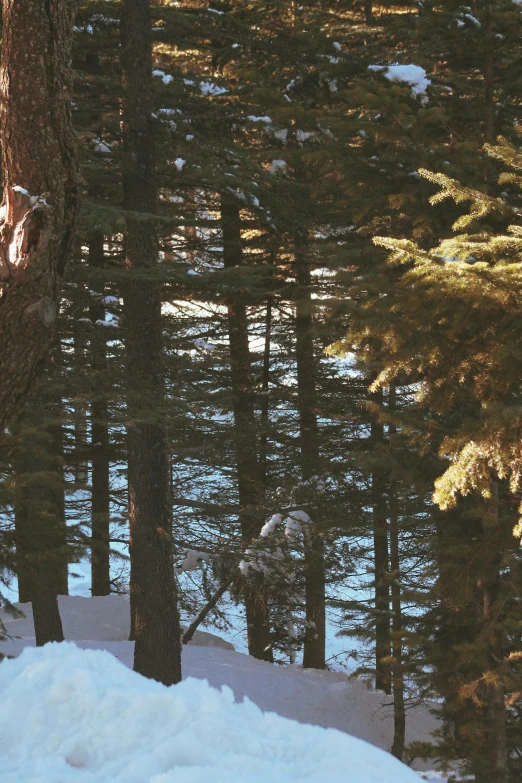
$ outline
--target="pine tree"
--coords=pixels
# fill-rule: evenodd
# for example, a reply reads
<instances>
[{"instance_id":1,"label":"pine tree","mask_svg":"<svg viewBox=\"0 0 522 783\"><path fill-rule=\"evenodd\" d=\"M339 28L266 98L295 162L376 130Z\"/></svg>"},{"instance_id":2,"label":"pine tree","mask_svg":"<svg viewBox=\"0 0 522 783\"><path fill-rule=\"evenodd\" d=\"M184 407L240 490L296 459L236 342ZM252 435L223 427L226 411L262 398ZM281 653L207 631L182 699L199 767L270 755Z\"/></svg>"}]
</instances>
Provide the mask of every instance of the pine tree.
<instances>
[{"instance_id":1,"label":"pine tree","mask_svg":"<svg viewBox=\"0 0 522 783\"><path fill-rule=\"evenodd\" d=\"M2 127L3 207L0 273L0 331L1 337L0 360L4 369L0 391L0 427L4 427L9 419L19 410L49 351L58 306L59 284L68 260L78 212L79 180L70 102L70 60L72 28L75 4L71 2L48 8L43 0L13 1L3 3L2 56L0 81L2 85ZM27 116L39 116L39 133L35 135ZM27 48L27 35L33 41L31 52Z\"/></svg>"},{"instance_id":2,"label":"pine tree","mask_svg":"<svg viewBox=\"0 0 522 783\"><path fill-rule=\"evenodd\" d=\"M452 198L458 204L471 203L471 209L456 221L454 228L460 232L427 251L408 240L376 239L378 243L392 250L391 263L402 267L395 285L386 290L386 306L377 288L370 293L355 319L349 339L366 356L378 356L384 367L374 386L394 381L419 383L418 404L427 414L424 425L429 436L438 443L441 456L450 461L447 469L435 483L434 499L443 510L455 507L459 496L483 497L481 520L483 547L481 585L483 612L476 641L477 651L484 655L483 674L466 691L485 703L489 722L487 733L489 750L488 779L504 783L509 775L504 694L513 684L506 667L512 653L505 624L499 619L500 607L506 601L503 565L509 551L509 537L514 521L506 500L506 491L516 496L519 491L520 457L518 319L520 228L508 222L518 216L517 195L511 204L508 191L498 198L462 185L446 176L425 173L426 178L442 188L432 201ZM487 148L490 154L516 169L500 176L500 184L515 187L521 182L516 172L521 166L519 154L504 141L497 146Z\"/></svg>"},{"instance_id":3,"label":"pine tree","mask_svg":"<svg viewBox=\"0 0 522 783\"><path fill-rule=\"evenodd\" d=\"M135 644L134 669L140 673L169 685L181 679L180 633L176 586L173 567L168 444L162 413L165 396L165 387L162 369L161 289L154 281L131 279L125 285L124 306L127 334L128 385L127 400L129 459L129 513L131 573L131 605L132 631ZM156 231L151 218L156 212L156 191L153 134L151 112L152 64L151 20L149 0L123 0L121 11L121 55L123 98L123 175L124 205L126 209L125 259L129 271L147 270L156 265L158 250ZM149 219L145 224L139 213L146 213Z\"/></svg>"}]
</instances>

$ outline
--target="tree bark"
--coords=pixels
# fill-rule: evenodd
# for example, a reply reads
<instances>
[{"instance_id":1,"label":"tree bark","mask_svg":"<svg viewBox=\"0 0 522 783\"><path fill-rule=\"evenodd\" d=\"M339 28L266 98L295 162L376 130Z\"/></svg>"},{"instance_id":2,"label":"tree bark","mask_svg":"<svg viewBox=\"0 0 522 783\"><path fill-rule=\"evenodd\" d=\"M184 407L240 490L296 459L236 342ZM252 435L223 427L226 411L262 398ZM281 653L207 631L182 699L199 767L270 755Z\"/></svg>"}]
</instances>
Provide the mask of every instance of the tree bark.
<instances>
[{"instance_id":1,"label":"tree bark","mask_svg":"<svg viewBox=\"0 0 522 783\"><path fill-rule=\"evenodd\" d=\"M88 432L87 411L87 403L83 389L87 386L85 371L87 358L86 351L87 347L85 335L76 333L74 337L74 354L81 388L77 390L73 403L74 409L73 419L74 451L72 458L75 485L80 488L85 488L88 482L88 463L87 456L88 452L87 437Z\"/></svg>"},{"instance_id":2,"label":"tree bark","mask_svg":"<svg viewBox=\"0 0 522 783\"><path fill-rule=\"evenodd\" d=\"M261 480L264 487L266 488L268 475L268 437L269 415L269 392L270 370L271 335L272 323L272 303L269 298L266 305L265 326L265 337L263 357L262 380L262 392L260 418L260 447L259 460Z\"/></svg>"},{"instance_id":3,"label":"tree bark","mask_svg":"<svg viewBox=\"0 0 522 783\"><path fill-rule=\"evenodd\" d=\"M259 535L264 519L262 506L263 492L257 453L254 393L248 335L248 315L244 296L234 293L228 297L228 323L235 438L237 462L239 505L239 517L243 548L247 548ZM247 580L244 591L249 653L256 658L271 661L273 657L270 642L270 624L267 591L261 574ZM221 220L223 235L224 261L225 268L240 267L243 262L240 213L237 201L233 196L222 195Z\"/></svg>"},{"instance_id":4,"label":"tree bark","mask_svg":"<svg viewBox=\"0 0 522 783\"><path fill-rule=\"evenodd\" d=\"M491 2L486 2L484 7L485 17L483 26L484 44L484 59L483 66L484 88L484 140L489 144L496 144L496 122L497 106L495 98L496 85L495 80L495 51L497 43L493 29L492 8ZM486 168L485 173L486 190L489 195L494 195L497 185L497 166L492 156L486 156L485 163Z\"/></svg>"},{"instance_id":5,"label":"tree bark","mask_svg":"<svg viewBox=\"0 0 522 783\"><path fill-rule=\"evenodd\" d=\"M51 3L45 0L3 0L2 58L0 69L0 94L2 137L3 201L0 210L0 364L2 371L0 386L0 430L19 411L48 354L53 338L53 326L56 319L60 283L69 255L78 213L79 174L70 106L70 62L73 20L76 8L76 0Z\"/></svg>"},{"instance_id":6,"label":"tree bark","mask_svg":"<svg viewBox=\"0 0 522 783\"><path fill-rule=\"evenodd\" d=\"M110 482L108 393L106 332L104 328L94 326L91 341L91 370L92 374L91 403L92 493L91 518L91 591L94 596L109 595L111 591L110 574L110 530ZM104 268L104 237L100 233L92 236L89 242L89 265L98 268ZM105 306L103 300L103 286L93 281L90 288L100 294L90 306L90 316L93 323L105 319Z\"/></svg>"},{"instance_id":7,"label":"tree bark","mask_svg":"<svg viewBox=\"0 0 522 783\"><path fill-rule=\"evenodd\" d=\"M40 583L32 601L36 646L42 646L47 643L64 641L64 637L61 619L59 611L56 592L52 585L45 583Z\"/></svg>"},{"instance_id":8,"label":"tree bark","mask_svg":"<svg viewBox=\"0 0 522 783\"><path fill-rule=\"evenodd\" d=\"M390 478L390 532L389 536L390 544L391 595L392 619L392 679L394 714L394 734L391 753L402 762L405 748L406 714L405 710L404 693L403 654L403 632L401 594L401 578L399 536L399 522L397 498L397 488L394 481ZM389 409L392 414L396 411L396 387L392 384L389 390ZM390 442L390 448L393 448L392 438L396 433L395 425L390 424L389 428Z\"/></svg>"},{"instance_id":9,"label":"tree bark","mask_svg":"<svg viewBox=\"0 0 522 783\"><path fill-rule=\"evenodd\" d=\"M60 379L46 377L42 379L29 401L23 417L15 424L12 431L16 441L14 466L16 475L15 490L15 527L17 558L17 573L19 580L19 601L32 602L37 644L64 640L56 596L68 593L68 559L64 496L63 447L61 420L61 399L56 401L54 384Z\"/></svg>"},{"instance_id":10,"label":"tree bark","mask_svg":"<svg viewBox=\"0 0 522 783\"><path fill-rule=\"evenodd\" d=\"M492 479L492 501L490 507L490 512L493 523L489 530L491 541L485 551L482 580L484 633L488 643L487 655L490 674L495 675L495 679L485 684L485 699L488 725L489 779L492 783L508 783L508 761L506 727L505 689L502 670L500 665L503 658L503 627L499 615L501 569L504 550L499 512L499 481Z\"/></svg>"},{"instance_id":11,"label":"tree bark","mask_svg":"<svg viewBox=\"0 0 522 783\"><path fill-rule=\"evenodd\" d=\"M151 279L131 280L125 285L124 310L127 343L128 389L127 407L129 516L131 573L131 602L135 643L134 670L168 685L181 680L181 641L171 535L170 464L166 428L164 422L165 382L164 378L161 309L161 287ZM149 219L137 219L137 212L151 216L156 213L156 192L153 131L151 118L152 104L152 38L149 0L123 0L121 7L121 39L124 205L127 212L125 240L125 257L128 270L156 270L158 246L155 224Z\"/></svg>"},{"instance_id":12,"label":"tree bark","mask_svg":"<svg viewBox=\"0 0 522 783\"><path fill-rule=\"evenodd\" d=\"M391 695L391 683L390 660L391 653L390 636L389 556L388 545L387 512L385 494L387 482L382 468L377 466L373 468L371 485L374 551L374 595L375 617L375 662L376 672L375 687ZM384 436L382 424L374 420L371 425L371 438L378 457L378 450L382 447ZM382 390L371 395L378 404L382 404Z\"/></svg>"},{"instance_id":13,"label":"tree bark","mask_svg":"<svg viewBox=\"0 0 522 783\"><path fill-rule=\"evenodd\" d=\"M296 265L296 279L300 289L296 301L296 350L300 445L302 478L306 481L320 472L319 433L317 419L316 364L313 336L313 313L310 287L311 283L310 266L306 251L306 241L297 240L295 257ZM319 509L315 509L313 524L310 527L305 544L305 580L306 630L304 644L303 667L325 669L326 602L326 581L324 559L324 541L321 529Z\"/></svg>"}]
</instances>

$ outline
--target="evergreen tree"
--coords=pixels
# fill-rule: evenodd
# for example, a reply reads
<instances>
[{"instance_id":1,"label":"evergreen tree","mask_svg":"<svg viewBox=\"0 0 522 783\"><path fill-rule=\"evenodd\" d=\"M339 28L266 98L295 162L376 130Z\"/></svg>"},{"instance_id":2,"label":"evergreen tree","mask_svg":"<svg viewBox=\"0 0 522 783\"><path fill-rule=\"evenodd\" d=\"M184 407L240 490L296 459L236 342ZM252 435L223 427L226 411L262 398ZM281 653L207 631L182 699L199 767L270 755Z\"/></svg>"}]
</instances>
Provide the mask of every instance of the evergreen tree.
<instances>
[{"instance_id":1,"label":"evergreen tree","mask_svg":"<svg viewBox=\"0 0 522 783\"><path fill-rule=\"evenodd\" d=\"M3 206L0 273L0 318L2 381L0 388L0 427L4 427L12 416L18 412L45 359L52 341L52 327L56 319L59 287L69 255L78 212L79 180L71 113L69 84L72 26L75 7L73 2L48 10L45 2L24 1L3 3L1 82L2 86L2 128ZM26 117L38 115L39 131L36 135ZM34 42L30 53L26 46L28 34Z\"/></svg>"}]
</instances>

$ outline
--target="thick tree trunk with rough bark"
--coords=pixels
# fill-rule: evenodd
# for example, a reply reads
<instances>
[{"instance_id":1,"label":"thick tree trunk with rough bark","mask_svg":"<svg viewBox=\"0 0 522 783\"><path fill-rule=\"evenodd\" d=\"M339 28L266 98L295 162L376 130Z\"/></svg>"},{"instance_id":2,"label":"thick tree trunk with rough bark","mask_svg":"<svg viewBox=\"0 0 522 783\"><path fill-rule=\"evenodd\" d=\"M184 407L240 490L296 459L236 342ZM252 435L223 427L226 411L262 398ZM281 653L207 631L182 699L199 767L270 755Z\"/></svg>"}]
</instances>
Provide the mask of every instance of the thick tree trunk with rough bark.
<instances>
[{"instance_id":1,"label":"thick tree trunk with rough bark","mask_svg":"<svg viewBox=\"0 0 522 783\"><path fill-rule=\"evenodd\" d=\"M243 547L248 547L259 535L264 519L263 504L263 490L257 453L256 430L254 407L254 393L248 335L248 319L245 298L238 293L228 296L228 319L235 440L236 446L239 502L240 507L239 516ZM271 661L269 612L266 588L259 573L246 583L244 592L249 653L256 658ZM222 199L221 214L225 268L240 267L243 261L242 254L240 213L236 198L224 195Z\"/></svg>"},{"instance_id":2,"label":"thick tree trunk with rough bark","mask_svg":"<svg viewBox=\"0 0 522 783\"><path fill-rule=\"evenodd\" d=\"M23 416L11 427L15 442L15 526L17 570L20 602L32 602L37 644L64 640L56 596L68 593L68 557L64 494L63 457L63 443L61 419L62 407L61 398L56 398L58 378L45 376L38 384L30 398Z\"/></svg>"},{"instance_id":3,"label":"thick tree trunk with rough bark","mask_svg":"<svg viewBox=\"0 0 522 783\"><path fill-rule=\"evenodd\" d=\"M305 481L320 472L319 434L317 415L316 364L313 335L313 313L312 309L310 265L306 251L306 243L300 240L296 244L296 278L300 290L296 302L296 344L297 378L300 437L301 465L302 476ZM324 543L318 509L316 509L313 522L309 529L305 546L305 595L307 627L304 644L303 667L325 669L325 650L326 616L325 601L326 581L324 559Z\"/></svg>"},{"instance_id":4,"label":"thick tree trunk with rough bark","mask_svg":"<svg viewBox=\"0 0 522 783\"><path fill-rule=\"evenodd\" d=\"M56 593L52 586L45 584L40 584L32 602L36 646L42 646L50 642L59 642L64 641L64 635L58 605Z\"/></svg>"},{"instance_id":5,"label":"thick tree trunk with rough bark","mask_svg":"<svg viewBox=\"0 0 522 783\"><path fill-rule=\"evenodd\" d=\"M135 644L134 670L169 685L181 680L181 642L171 534L170 465L166 428L163 419L165 392L161 315L161 287L153 281L132 279L126 283L124 301L128 371L127 421L129 463L128 467L132 621ZM156 270L158 245L155 226L151 220L139 220L132 213L156 214L156 194L152 116L152 38L149 0L123 0L121 7L121 43L123 135L123 169L124 203L127 214L125 241L126 264L129 270Z\"/></svg>"},{"instance_id":6,"label":"thick tree trunk with rough bark","mask_svg":"<svg viewBox=\"0 0 522 783\"><path fill-rule=\"evenodd\" d=\"M91 509L91 594L97 596L111 594L110 574L110 545L109 540L110 502L109 425L106 329L96 326L96 320L105 320L105 307L103 299L103 286L93 280L90 287L100 295L90 305L89 315L94 326L90 345L92 386L91 393L92 502ZM100 234L92 236L89 242L89 265L98 268L104 268L104 237Z\"/></svg>"},{"instance_id":7,"label":"thick tree trunk with rough bark","mask_svg":"<svg viewBox=\"0 0 522 783\"><path fill-rule=\"evenodd\" d=\"M70 60L73 22L77 0L54 2L46 0L3 0L2 58L0 70L0 95L2 136L3 200L0 212L0 365L2 372L0 383L0 430L20 410L28 392L42 367L51 345L59 295L59 286L69 254L78 213L79 174L70 106Z\"/></svg>"}]
</instances>

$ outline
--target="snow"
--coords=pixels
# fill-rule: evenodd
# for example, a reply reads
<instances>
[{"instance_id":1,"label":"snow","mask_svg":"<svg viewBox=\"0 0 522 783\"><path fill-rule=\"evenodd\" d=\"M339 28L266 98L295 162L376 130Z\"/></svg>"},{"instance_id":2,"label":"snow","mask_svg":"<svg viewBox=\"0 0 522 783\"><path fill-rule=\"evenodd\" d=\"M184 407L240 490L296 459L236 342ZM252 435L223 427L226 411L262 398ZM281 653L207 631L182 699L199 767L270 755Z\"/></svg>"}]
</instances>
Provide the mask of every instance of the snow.
<instances>
[{"instance_id":1,"label":"snow","mask_svg":"<svg viewBox=\"0 0 522 783\"><path fill-rule=\"evenodd\" d=\"M166 116L173 116L181 113L180 110L169 108L161 108L158 110L158 114L162 114Z\"/></svg>"},{"instance_id":2,"label":"snow","mask_svg":"<svg viewBox=\"0 0 522 783\"><path fill-rule=\"evenodd\" d=\"M95 152L106 153L110 153L112 149L99 138L95 138L96 139L93 139L94 150Z\"/></svg>"},{"instance_id":3,"label":"snow","mask_svg":"<svg viewBox=\"0 0 522 783\"><path fill-rule=\"evenodd\" d=\"M187 269L187 274L194 276L200 276L200 275L197 271L193 269L189 269L188 271Z\"/></svg>"},{"instance_id":4,"label":"snow","mask_svg":"<svg viewBox=\"0 0 522 783\"><path fill-rule=\"evenodd\" d=\"M124 658L128 655L128 663L132 667L132 643L127 642L130 631L130 613L129 602L126 597L114 594L109 596L59 596L59 606L64 635L67 640L78 641L90 644L115 642L120 644L121 650L116 645L115 652L121 652ZM31 603L16 603L13 605L25 615L23 619L14 620L4 611L0 610L0 618L12 640L4 643L0 642L0 650L8 654L19 654L25 645L34 646L34 624ZM227 650L234 650L234 646L217 635L197 630L191 644L202 646L220 647Z\"/></svg>"},{"instance_id":5,"label":"snow","mask_svg":"<svg viewBox=\"0 0 522 783\"><path fill-rule=\"evenodd\" d=\"M263 526L260 533L260 537L266 537L275 530L276 527L282 523L283 519L283 515L279 513L272 516Z\"/></svg>"},{"instance_id":6,"label":"snow","mask_svg":"<svg viewBox=\"0 0 522 783\"><path fill-rule=\"evenodd\" d=\"M181 571L189 571L196 570L201 567L202 562L211 562L212 556L206 552L201 552L194 550L188 550L181 564Z\"/></svg>"},{"instance_id":7,"label":"snow","mask_svg":"<svg viewBox=\"0 0 522 783\"><path fill-rule=\"evenodd\" d=\"M206 342L203 338L197 338L193 340L193 344L197 347L210 352L216 350L216 346Z\"/></svg>"},{"instance_id":8,"label":"snow","mask_svg":"<svg viewBox=\"0 0 522 783\"><path fill-rule=\"evenodd\" d=\"M70 684L65 675L71 668L64 661L61 675L52 672L52 666L40 658L40 664L22 675L25 691L14 698L14 703L25 701L24 706L7 708L5 688L11 678L16 691L18 681L14 667L24 658L0 664L0 689L3 707L0 719L0 738L6 736L1 721L23 714L23 728L17 724L14 733L27 738L13 746L13 758L9 757L11 778L5 776L6 755L0 741L0 756L2 760L2 781L30 781L34 783L75 783L77 771L64 768L59 778L42 766L41 777L32 777L15 764L28 764L32 748L35 764L43 760L58 763L54 755L67 746L67 756L73 744L73 738L87 737L94 727L99 727L100 735L92 736L84 747L91 748L89 758L102 759L103 754L112 750L113 739L104 742L102 715L112 716L109 706L124 677L126 684L124 690L134 691L133 679L125 679L125 670L118 670L114 657L132 669L134 643L129 641L129 604L125 597L114 595L103 597L60 596L59 604L65 636L84 650L104 650L112 654L94 658L107 677L102 685L107 699L88 707L88 718L81 712L90 692L98 687L86 687L87 694L79 691L92 675L79 670ZM387 706L390 700L384 693L370 689L360 680L349 680L345 673L302 669L298 666L275 666L235 651L230 644L214 634L196 631L193 641L183 648L183 676L207 681L214 687L229 686L237 702L247 697L260 709L304 723L333 728L383 749L390 749L393 737L392 707ZM10 655L19 655L25 647L34 647L34 628L30 604L16 604L26 615L25 619L15 620L0 612L9 634L21 637L0 643L0 651ZM406 743L429 741L438 724L425 706L413 706L408 709ZM111 780L120 783L117 751L110 759L112 779L102 766L94 772L89 767L82 769L82 781L101 783ZM353 775L347 778L345 773L352 768L345 759L344 777L333 777L325 764L322 781L374 782L373 778L357 777L360 768L353 766ZM47 732L49 759L45 756L40 739L28 736L32 723L41 732L38 715L42 724L53 725L53 733ZM375 782L395 780L401 783L420 780L405 767L399 767L401 776L392 778L388 769ZM53 712L60 706L60 692L65 692L63 710L76 710L74 727ZM127 709L130 722L141 710L140 706L118 697L120 717ZM161 745L160 736L146 732L148 739L149 754L155 759ZM196 777L175 779L192 783L210 783L211 777L197 777L199 770L187 764ZM248 783L249 778L217 778L225 783ZM125 783L146 783L148 771L139 778L125 778ZM443 783L438 773L429 772L429 783ZM184 736L189 748L197 740L197 736ZM126 775L133 771L133 760L129 759ZM136 721L141 727L148 726L148 718ZM228 720L228 706L223 713L223 726ZM39 679L41 669L46 666L48 674ZM56 699L50 703L45 701L53 692ZM128 729L119 723L121 735ZM120 674L113 678L114 665ZM50 645L44 651L63 646ZM171 782L160 778L153 783ZM12 672L2 680L5 670ZM61 735L62 728L72 734ZM121 747L114 738L116 750ZM134 740L127 746L132 751ZM312 744L318 743L318 734ZM52 679L56 687L49 686Z\"/></svg>"},{"instance_id":9,"label":"snow","mask_svg":"<svg viewBox=\"0 0 522 783\"><path fill-rule=\"evenodd\" d=\"M247 119L253 122L262 122L266 124L270 124L273 120L268 116L262 116L248 115Z\"/></svg>"},{"instance_id":10,"label":"snow","mask_svg":"<svg viewBox=\"0 0 522 783\"><path fill-rule=\"evenodd\" d=\"M200 83L200 89L203 95L219 95L229 92L226 88L221 87L211 82L205 81Z\"/></svg>"},{"instance_id":11,"label":"snow","mask_svg":"<svg viewBox=\"0 0 522 783\"><path fill-rule=\"evenodd\" d=\"M107 327L119 327L119 325L116 320L105 320L99 319L94 323L97 325Z\"/></svg>"},{"instance_id":12,"label":"snow","mask_svg":"<svg viewBox=\"0 0 522 783\"><path fill-rule=\"evenodd\" d=\"M284 144L286 144L287 140L288 133L288 129L284 128L276 131L273 134L274 137L279 140Z\"/></svg>"},{"instance_id":13,"label":"snow","mask_svg":"<svg viewBox=\"0 0 522 783\"><path fill-rule=\"evenodd\" d=\"M115 304L119 304L119 298L115 296L111 295L107 295L103 297L103 300L104 304L108 305Z\"/></svg>"},{"instance_id":14,"label":"snow","mask_svg":"<svg viewBox=\"0 0 522 783\"><path fill-rule=\"evenodd\" d=\"M245 194L240 190L239 189L235 190L232 188L228 187L227 190L235 197L244 203L248 202L247 201Z\"/></svg>"},{"instance_id":15,"label":"snow","mask_svg":"<svg viewBox=\"0 0 522 783\"><path fill-rule=\"evenodd\" d=\"M479 20L474 16L469 13L464 13L466 14L461 14L462 17L467 19L472 22L475 26L480 28L481 24Z\"/></svg>"},{"instance_id":16,"label":"snow","mask_svg":"<svg viewBox=\"0 0 522 783\"><path fill-rule=\"evenodd\" d=\"M85 32L92 35L94 32L93 26L89 24L86 24L78 26L73 26L73 31L76 32Z\"/></svg>"},{"instance_id":17,"label":"snow","mask_svg":"<svg viewBox=\"0 0 522 783\"><path fill-rule=\"evenodd\" d=\"M348 775L352 783L407 783L420 780L415 773L387 754L339 731L304 725L261 710L249 700L237 704L230 688L215 689L203 680L190 679L170 688L131 672L106 651L80 649L71 643L53 644L37 649L27 649L19 658L0 664L0 690L3 708L0 719L0 747L3 783L26 781L53 783L195 783L316 783L345 783Z\"/></svg>"},{"instance_id":18,"label":"snow","mask_svg":"<svg viewBox=\"0 0 522 783\"><path fill-rule=\"evenodd\" d=\"M421 97L421 101L424 103L428 101L426 91L431 82L427 77L426 72L422 67L412 64L403 65L397 64L388 66L376 65L370 65L368 70L377 71L384 71L384 76L389 80L393 82L404 82L410 85L413 97Z\"/></svg>"},{"instance_id":19,"label":"snow","mask_svg":"<svg viewBox=\"0 0 522 783\"><path fill-rule=\"evenodd\" d=\"M187 134L186 137L186 141L192 141L194 139L194 135L192 134Z\"/></svg>"},{"instance_id":20,"label":"snow","mask_svg":"<svg viewBox=\"0 0 522 783\"><path fill-rule=\"evenodd\" d=\"M178 157L174 162L176 167L178 171L181 171L186 162L185 160L180 157Z\"/></svg>"},{"instance_id":21,"label":"snow","mask_svg":"<svg viewBox=\"0 0 522 783\"><path fill-rule=\"evenodd\" d=\"M20 186L15 186L11 189L15 192L18 192L24 195L30 195L28 190Z\"/></svg>"},{"instance_id":22,"label":"snow","mask_svg":"<svg viewBox=\"0 0 522 783\"><path fill-rule=\"evenodd\" d=\"M287 166L286 161L280 159L276 159L271 161L270 174L274 174L283 169Z\"/></svg>"},{"instance_id":23,"label":"snow","mask_svg":"<svg viewBox=\"0 0 522 783\"><path fill-rule=\"evenodd\" d=\"M152 75L154 76L161 77L164 84L169 84L172 80L173 82L173 76L169 74L167 74L163 71L156 69L152 71Z\"/></svg>"},{"instance_id":24,"label":"snow","mask_svg":"<svg viewBox=\"0 0 522 783\"><path fill-rule=\"evenodd\" d=\"M298 535L302 532L302 525L310 524L311 520L308 514L302 510L292 510L285 520L285 534L288 538L292 538Z\"/></svg>"}]
</instances>

